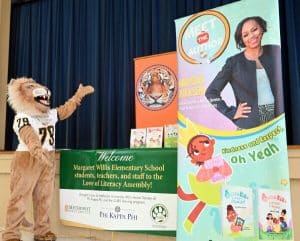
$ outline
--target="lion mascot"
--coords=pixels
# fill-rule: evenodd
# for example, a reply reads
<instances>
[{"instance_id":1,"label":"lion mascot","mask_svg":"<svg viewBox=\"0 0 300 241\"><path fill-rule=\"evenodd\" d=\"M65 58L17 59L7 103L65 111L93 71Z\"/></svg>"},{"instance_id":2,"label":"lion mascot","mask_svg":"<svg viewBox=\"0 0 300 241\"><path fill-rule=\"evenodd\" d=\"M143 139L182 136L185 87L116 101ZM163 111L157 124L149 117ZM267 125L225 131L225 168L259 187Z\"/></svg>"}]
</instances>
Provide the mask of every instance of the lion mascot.
<instances>
[{"instance_id":1,"label":"lion mascot","mask_svg":"<svg viewBox=\"0 0 300 241\"><path fill-rule=\"evenodd\" d=\"M50 101L51 93L49 89L30 78L19 78L17 79L12 79L8 85L8 103L16 113L13 125L13 128L18 138L19 142L11 165L10 197L7 209L6 226L2 236L3 241L21 241L20 227L25 218L26 204L30 197L32 197L33 207L34 228L33 229L35 241L52 241L56 240L56 235L50 229L50 222L49 217L54 188L55 166L55 125L57 121L66 119L76 110L85 96L94 92L93 86L84 86L80 84L75 94L62 105L56 108L50 109Z\"/></svg>"}]
</instances>

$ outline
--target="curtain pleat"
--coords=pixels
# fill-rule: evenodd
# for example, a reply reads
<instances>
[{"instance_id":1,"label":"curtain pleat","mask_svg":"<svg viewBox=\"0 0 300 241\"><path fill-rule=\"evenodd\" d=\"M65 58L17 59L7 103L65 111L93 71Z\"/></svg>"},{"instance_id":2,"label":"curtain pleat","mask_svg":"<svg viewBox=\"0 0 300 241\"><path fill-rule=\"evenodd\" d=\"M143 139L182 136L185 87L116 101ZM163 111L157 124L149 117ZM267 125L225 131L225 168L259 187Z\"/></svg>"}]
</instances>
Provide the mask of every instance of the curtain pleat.
<instances>
[{"instance_id":1,"label":"curtain pleat","mask_svg":"<svg viewBox=\"0 0 300 241\"><path fill-rule=\"evenodd\" d=\"M186 0L49 0L39 0L21 4L12 5L9 64L9 79L23 76L32 77L42 84L47 85L52 91L52 106L57 107L73 95L80 83L94 85L96 92L92 95L87 97L77 111L69 119L57 124L56 129L56 148L88 149L86 148L125 148L129 146L130 129L135 127L134 84L134 69L133 58L167 52L176 50L175 19L235 1L208 0L204 1ZM300 112L300 81L299 77L300 35L300 19L297 14L300 9L300 4L295 0L279 1L281 30L286 114L288 138L288 144L300 144L300 126L297 122ZM13 115L11 108L7 109L6 150L12 150L16 147L17 141L12 129Z\"/></svg>"}]
</instances>

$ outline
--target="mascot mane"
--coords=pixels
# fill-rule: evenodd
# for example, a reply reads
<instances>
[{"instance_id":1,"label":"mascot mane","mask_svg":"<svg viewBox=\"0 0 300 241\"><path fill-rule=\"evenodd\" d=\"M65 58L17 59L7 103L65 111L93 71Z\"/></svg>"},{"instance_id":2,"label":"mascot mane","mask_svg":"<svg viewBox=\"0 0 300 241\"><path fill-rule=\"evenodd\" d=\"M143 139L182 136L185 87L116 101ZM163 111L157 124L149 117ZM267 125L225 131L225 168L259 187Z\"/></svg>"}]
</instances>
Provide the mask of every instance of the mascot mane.
<instances>
[{"instance_id":1,"label":"mascot mane","mask_svg":"<svg viewBox=\"0 0 300 241\"><path fill-rule=\"evenodd\" d=\"M45 87L39 84L32 79L23 77L16 79L12 79L8 85L8 103L16 113L21 113L19 112L25 113L31 115L42 115L48 111L50 107L50 91Z\"/></svg>"}]
</instances>

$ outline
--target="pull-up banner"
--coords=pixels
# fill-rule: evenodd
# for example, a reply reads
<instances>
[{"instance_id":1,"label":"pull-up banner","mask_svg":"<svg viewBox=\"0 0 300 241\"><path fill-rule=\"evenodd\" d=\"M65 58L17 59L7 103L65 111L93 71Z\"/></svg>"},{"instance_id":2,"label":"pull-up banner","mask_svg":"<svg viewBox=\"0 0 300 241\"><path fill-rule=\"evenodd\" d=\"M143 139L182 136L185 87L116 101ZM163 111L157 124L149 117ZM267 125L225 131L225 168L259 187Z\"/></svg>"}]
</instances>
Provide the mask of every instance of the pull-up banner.
<instances>
[{"instance_id":1,"label":"pull-up banner","mask_svg":"<svg viewBox=\"0 0 300 241\"><path fill-rule=\"evenodd\" d=\"M177 241L224 241L293 240L293 232L289 177L285 119L283 104L279 17L277 0L243 0L176 20L178 75L179 112L178 116L179 128L178 151L178 188Z\"/></svg>"}]
</instances>

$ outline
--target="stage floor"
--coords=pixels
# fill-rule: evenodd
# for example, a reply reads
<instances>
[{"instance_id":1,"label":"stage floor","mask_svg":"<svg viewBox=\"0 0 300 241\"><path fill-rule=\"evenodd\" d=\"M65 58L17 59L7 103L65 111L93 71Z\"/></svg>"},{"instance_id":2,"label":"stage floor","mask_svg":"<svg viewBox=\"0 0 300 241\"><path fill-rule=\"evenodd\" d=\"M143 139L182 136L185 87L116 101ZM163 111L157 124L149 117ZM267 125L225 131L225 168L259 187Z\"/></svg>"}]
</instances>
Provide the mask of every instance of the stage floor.
<instances>
[{"instance_id":1,"label":"stage floor","mask_svg":"<svg viewBox=\"0 0 300 241\"><path fill-rule=\"evenodd\" d=\"M96 239L95 237L87 238L81 237L83 238L75 237L57 237L57 241L108 241L110 240L100 239ZM22 231L22 241L33 241L33 234L30 232L26 231Z\"/></svg>"}]
</instances>

